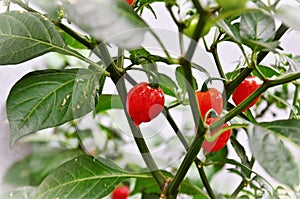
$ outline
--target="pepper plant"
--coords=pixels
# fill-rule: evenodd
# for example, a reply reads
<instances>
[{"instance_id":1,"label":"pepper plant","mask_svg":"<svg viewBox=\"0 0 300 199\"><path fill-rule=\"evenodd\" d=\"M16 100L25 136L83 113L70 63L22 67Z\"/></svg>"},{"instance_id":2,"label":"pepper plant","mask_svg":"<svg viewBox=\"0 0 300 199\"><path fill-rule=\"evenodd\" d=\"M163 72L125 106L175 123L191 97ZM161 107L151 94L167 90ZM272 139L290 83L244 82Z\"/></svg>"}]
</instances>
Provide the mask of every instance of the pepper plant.
<instances>
[{"instance_id":1,"label":"pepper plant","mask_svg":"<svg viewBox=\"0 0 300 199\"><path fill-rule=\"evenodd\" d=\"M130 189L130 197L171 199L178 198L290 198L299 196L299 170L300 120L300 106L299 93L300 63L297 54L290 54L281 47L280 40L285 37L288 30L299 30L299 2L295 0L289 2L276 0L248 0L239 1L217 0L136 0L132 1L118 0L5 0L7 11L0 14L0 65L11 65L20 64L48 53L55 54L63 64L58 68L34 70L22 77L12 88L7 99L7 116L10 128L10 146L14 147L20 140L30 142L34 152L12 166L4 180L26 187L2 195L1 198L67 198L86 199L110 197L115 187L126 186ZM241 60L232 67L224 65L220 48L223 44L236 46L240 52L233 61ZM169 16L174 29L165 32L149 25L144 18L146 12L152 14L154 22L160 22L161 17ZM221 189L228 183L216 174L223 171L223 175L235 175L238 180L231 191ZM129 136L138 153L130 159L122 146L127 144ZM260 84L245 83L245 89L234 90L251 75L260 80ZM212 151L203 149L202 144L213 145L226 135L221 147L215 147ZM269 113L274 113L274 107L285 113L283 119L270 118ZM134 91L128 104L127 92L142 82L144 89ZM161 152L158 157L153 150L162 147L176 158L168 159L167 153ZM212 94L202 97L196 93L212 90L218 93L218 99ZM166 99L149 99L155 90ZM187 109L187 115L178 120L176 112ZM38 132L44 129L53 129L51 136ZM159 7L165 10L163 16L155 10ZM149 132L155 135L155 144L148 136ZM236 105L231 98L233 92L238 100ZM159 122L155 129L151 127L151 122ZM255 169L259 164L266 172ZM216 187L213 179L224 186ZM168 143L176 139L176 147ZM119 129L115 122L126 126ZM158 159L163 159L165 164L161 166ZM166 131L157 126L168 127ZM127 110L133 110L134 114L129 114ZM273 59L266 62L266 56ZM75 63L71 59L81 60ZM137 93L146 90L146 94Z\"/></svg>"}]
</instances>

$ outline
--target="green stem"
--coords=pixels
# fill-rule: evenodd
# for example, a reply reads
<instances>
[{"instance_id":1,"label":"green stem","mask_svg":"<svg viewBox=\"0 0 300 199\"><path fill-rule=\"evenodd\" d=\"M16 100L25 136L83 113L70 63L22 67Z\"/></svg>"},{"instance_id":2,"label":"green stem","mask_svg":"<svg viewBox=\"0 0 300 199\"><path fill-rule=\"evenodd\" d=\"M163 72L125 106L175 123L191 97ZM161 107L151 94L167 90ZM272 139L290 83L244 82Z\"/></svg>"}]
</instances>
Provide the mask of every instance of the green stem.
<instances>
[{"instance_id":1,"label":"green stem","mask_svg":"<svg viewBox=\"0 0 300 199\"><path fill-rule=\"evenodd\" d=\"M124 61L124 49L120 48L118 48L118 52L117 63L116 64L118 68L123 69Z\"/></svg>"},{"instance_id":2,"label":"green stem","mask_svg":"<svg viewBox=\"0 0 300 199\"><path fill-rule=\"evenodd\" d=\"M235 89L246 77L250 75L253 70L247 67L241 72L242 73L238 76L231 82L226 86L226 99L228 100ZM274 40L275 41L279 40L286 32L288 29L288 27L283 24L277 29ZM256 63L258 64L268 55L269 51L262 51L257 55L257 59Z\"/></svg>"},{"instance_id":3,"label":"green stem","mask_svg":"<svg viewBox=\"0 0 300 199\"><path fill-rule=\"evenodd\" d=\"M252 52L251 61L251 68L253 68L258 74L259 78L260 78L264 81L266 81L266 77L264 75L259 69L257 63L257 52L255 51Z\"/></svg>"},{"instance_id":4,"label":"green stem","mask_svg":"<svg viewBox=\"0 0 300 199\"><path fill-rule=\"evenodd\" d=\"M214 58L214 60L216 64L219 74L222 78L226 79L226 76L223 70L220 60L217 49L217 45L215 45L213 49L210 49L213 51L211 51Z\"/></svg>"},{"instance_id":5,"label":"green stem","mask_svg":"<svg viewBox=\"0 0 300 199\"><path fill-rule=\"evenodd\" d=\"M33 9L26 4L21 1L17 0L11 0L9 1L17 5L26 10L30 12L37 12L37 11Z\"/></svg>"},{"instance_id":6,"label":"green stem","mask_svg":"<svg viewBox=\"0 0 300 199\"><path fill-rule=\"evenodd\" d=\"M191 67L191 63L184 59L181 60L181 65L183 66L184 74L184 75L186 79L186 85L189 99L192 113L195 126L197 127L199 135L201 136L204 135L204 131L205 127L203 123L203 119L200 113L197 100L195 94L195 86L193 81L193 77Z\"/></svg>"},{"instance_id":7,"label":"green stem","mask_svg":"<svg viewBox=\"0 0 300 199\"><path fill-rule=\"evenodd\" d=\"M229 199L233 199L237 198L238 194L245 188L243 187L246 187L248 182L247 181L246 179L243 179L235 190L234 190ZM255 160L252 156L249 166L249 169L252 169L255 162ZM250 177L252 173L253 172L248 172L247 177L250 178Z\"/></svg>"},{"instance_id":8,"label":"green stem","mask_svg":"<svg viewBox=\"0 0 300 199\"><path fill-rule=\"evenodd\" d=\"M100 43L102 44L99 44L99 49L101 53L102 58L107 67L107 69L111 74L111 78L114 83L115 84L121 100L122 104L123 105L125 114L135 141L138 147L143 159L151 173L154 178L161 189L164 187L165 179L164 175L162 173L159 169L154 160L146 143L140 130L138 126L136 126L126 110L126 104L127 92L126 88L123 74L117 69L107 49L107 47L104 43Z\"/></svg>"},{"instance_id":9,"label":"green stem","mask_svg":"<svg viewBox=\"0 0 300 199\"><path fill-rule=\"evenodd\" d=\"M300 88L300 84L295 83L294 86L295 84L295 89L294 94L293 101L292 105L295 106L297 105L299 98ZM292 119L295 114L294 113L292 109L290 112L290 114L289 118Z\"/></svg>"},{"instance_id":10,"label":"green stem","mask_svg":"<svg viewBox=\"0 0 300 199\"><path fill-rule=\"evenodd\" d=\"M189 148L189 147L188 143L180 130L176 124L176 123L170 113L168 109L165 108L163 111L163 113L171 126L176 134L180 141L183 145L186 150L190 149Z\"/></svg>"},{"instance_id":11,"label":"green stem","mask_svg":"<svg viewBox=\"0 0 300 199\"><path fill-rule=\"evenodd\" d=\"M180 49L180 53L183 54L184 52L184 47L185 49L184 43L184 39L183 38L184 34L180 32L178 32L179 36L179 41Z\"/></svg>"},{"instance_id":12,"label":"green stem","mask_svg":"<svg viewBox=\"0 0 300 199\"><path fill-rule=\"evenodd\" d=\"M238 195L244 188L245 187L247 186L247 181L244 179L243 179L236 189L234 191L229 198L229 199L233 199L237 198Z\"/></svg>"},{"instance_id":13,"label":"green stem","mask_svg":"<svg viewBox=\"0 0 300 199\"><path fill-rule=\"evenodd\" d=\"M250 66L251 64L251 62L249 60L244 48L241 44L238 44L239 47L245 59L247 66Z\"/></svg>"},{"instance_id":14,"label":"green stem","mask_svg":"<svg viewBox=\"0 0 300 199\"><path fill-rule=\"evenodd\" d=\"M275 86L288 83L296 80L300 78L300 72L296 72L294 73L290 73L274 80L267 80L254 92L249 96L241 103L230 111L221 119L217 121L211 125L211 132L212 132L221 126L222 126L223 122L226 122L230 120L234 117L239 114L250 104L258 97L264 92L268 89Z\"/></svg>"},{"instance_id":15,"label":"green stem","mask_svg":"<svg viewBox=\"0 0 300 199\"><path fill-rule=\"evenodd\" d=\"M290 73L282 76L274 80L270 80L270 87L273 87L279 85L284 84L300 79L300 72L292 72L294 73Z\"/></svg>"},{"instance_id":16,"label":"green stem","mask_svg":"<svg viewBox=\"0 0 300 199\"><path fill-rule=\"evenodd\" d=\"M180 51L182 55L184 52L184 47L183 34L183 30L185 27L183 26L185 26L183 22L177 20L172 10L172 6L169 6L167 2L166 5L166 6L169 12L171 17L176 25L177 25L178 29L178 35L179 41Z\"/></svg>"},{"instance_id":17,"label":"green stem","mask_svg":"<svg viewBox=\"0 0 300 199\"><path fill-rule=\"evenodd\" d=\"M74 30L67 26L62 23L56 23L56 27L57 26L68 34L76 40L88 48L88 49L93 50L96 46L96 44L95 44L84 37L76 32Z\"/></svg>"},{"instance_id":18,"label":"green stem","mask_svg":"<svg viewBox=\"0 0 300 199\"><path fill-rule=\"evenodd\" d=\"M168 196L172 199L172 198L176 198L176 194L177 196L179 186L186 175L187 172L191 166L191 165L195 160L196 155L199 153L201 146L204 140L204 137L202 136L197 136L196 134L196 136L191 145L191 146L185 156L176 174L171 182L169 186L169 194Z\"/></svg>"},{"instance_id":19,"label":"green stem","mask_svg":"<svg viewBox=\"0 0 300 199\"><path fill-rule=\"evenodd\" d=\"M212 189L209 182L204 170L204 167L202 166L200 166L202 163L203 162L199 162L198 163L199 159L196 159L195 162L197 166L199 174L200 174L202 182L207 192L211 199L216 199L216 197L213 190ZM199 169L199 166L201 167Z\"/></svg>"},{"instance_id":20,"label":"green stem","mask_svg":"<svg viewBox=\"0 0 300 199\"><path fill-rule=\"evenodd\" d=\"M141 71L145 73L150 75L152 78L152 82L149 84L151 84L156 88L157 88L159 83L159 79L157 75L156 76L155 72L148 70L147 70L143 68L132 67L126 70L132 70Z\"/></svg>"},{"instance_id":21,"label":"green stem","mask_svg":"<svg viewBox=\"0 0 300 199\"><path fill-rule=\"evenodd\" d=\"M273 41L276 41L280 39L286 32L289 28L290 27L285 26L287 25L282 24L281 25L276 32L275 36ZM258 64L268 55L269 51L264 51L260 52L257 56L257 64Z\"/></svg>"},{"instance_id":22,"label":"green stem","mask_svg":"<svg viewBox=\"0 0 300 199\"><path fill-rule=\"evenodd\" d=\"M135 140L143 159L151 173L154 178L161 189L164 187L165 179L164 175L162 173L159 169L154 160L148 147L138 126L136 126L126 110L125 111L126 117ZM126 107L126 102L127 94L125 85L124 78L121 78L116 81L114 81L115 83L123 105L123 107Z\"/></svg>"},{"instance_id":23,"label":"green stem","mask_svg":"<svg viewBox=\"0 0 300 199\"><path fill-rule=\"evenodd\" d=\"M192 0L195 6L201 17L197 25L188 49L186 53L180 61L180 62L183 67L184 71L184 75L186 79L186 83L191 107L194 121L195 125L197 127L197 134L194 139L191 146L187 152L176 174L173 179L169 185L168 191L168 195L171 199L176 198L178 191L179 186L186 175L187 172L191 166L200 150L202 144L204 140L204 135L207 131L207 127L204 123L199 111L198 105L195 94L194 85L192 80L191 59L194 53L197 46L199 40L199 36L202 32L205 24L208 18L208 14L202 7L198 0Z\"/></svg>"},{"instance_id":24,"label":"green stem","mask_svg":"<svg viewBox=\"0 0 300 199\"><path fill-rule=\"evenodd\" d=\"M228 121L230 120L237 115L243 111L246 107L270 87L270 83L263 83L259 88L244 100L244 101L234 108L229 112L221 119L217 121L211 125L211 132L220 127L223 123Z\"/></svg>"},{"instance_id":25,"label":"green stem","mask_svg":"<svg viewBox=\"0 0 300 199\"><path fill-rule=\"evenodd\" d=\"M209 196L214 199L215 198L216 198L205 173L202 162L197 157L194 162L196 164L198 172L200 176L204 186ZM189 148L189 147L188 143L184 137L182 133L176 124L168 109L164 109L163 113L167 119L169 123L173 129L180 141L183 145L185 148L187 152Z\"/></svg>"}]
</instances>

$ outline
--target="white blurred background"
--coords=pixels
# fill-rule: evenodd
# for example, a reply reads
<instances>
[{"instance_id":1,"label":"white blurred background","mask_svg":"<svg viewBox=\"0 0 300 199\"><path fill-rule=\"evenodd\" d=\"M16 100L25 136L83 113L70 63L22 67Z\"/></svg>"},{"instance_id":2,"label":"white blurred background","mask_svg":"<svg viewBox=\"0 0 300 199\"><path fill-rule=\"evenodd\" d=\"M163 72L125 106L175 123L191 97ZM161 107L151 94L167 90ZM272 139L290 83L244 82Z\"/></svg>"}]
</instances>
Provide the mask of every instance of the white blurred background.
<instances>
[{"instance_id":1,"label":"white blurred background","mask_svg":"<svg viewBox=\"0 0 300 199\"><path fill-rule=\"evenodd\" d=\"M4 183L2 179L7 169L16 161L20 159L30 152L30 148L25 144L19 143L12 149L9 148L9 129L6 117L5 102L11 88L22 76L31 71L37 69L45 68L45 61L48 55L46 55L39 58L14 66L0 66L0 79L1 83L0 92L0 194L13 189L13 187ZM160 35L166 46L173 45L169 34L176 32L176 27L169 15L167 13L163 4L159 3L152 5L158 16L156 20L151 12L145 10L143 17L152 28L153 26ZM223 43L219 47L219 54L221 58L222 65L227 66L226 72L233 70L239 60L240 51L236 46ZM295 55L300 55L300 33L295 31L288 31L281 40L280 46L283 48L286 53L291 53ZM194 58L202 61L203 64L203 57L208 60L204 60L205 64L203 65L213 65L213 61L210 55L205 53L204 50L199 49ZM222 190L232 191L232 184L227 183L225 188L223 181L234 182L234 177L230 175L224 175L222 185L218 181L212 182L216 185L214 187L222 186ZM288 113L278 114L278 119L287 118ZM267 64L272 62L272 57L267 57L263 62ZM2 7L0 11L5 11ZM210 71L213 73L216 71ZM218 175L223 175L222 173Z\"/></svg>"}]
</instances>

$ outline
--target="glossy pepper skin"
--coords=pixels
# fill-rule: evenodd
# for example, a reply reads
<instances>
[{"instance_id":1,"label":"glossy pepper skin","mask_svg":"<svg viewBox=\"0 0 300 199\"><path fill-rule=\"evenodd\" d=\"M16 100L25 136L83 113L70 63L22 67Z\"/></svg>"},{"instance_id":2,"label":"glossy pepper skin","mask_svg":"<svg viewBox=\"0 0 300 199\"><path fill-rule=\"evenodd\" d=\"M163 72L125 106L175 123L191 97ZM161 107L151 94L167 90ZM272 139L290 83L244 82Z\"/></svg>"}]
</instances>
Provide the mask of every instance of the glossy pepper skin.
<instances>
[{"instance_id":1,"label":"glossy pepper skin","mask_svg":"<svg viewBox=\"0 0 300 199\"><path fill-rule=\"evenodd\" d=\"M202 118L204 118L206 113L211 109L213 109L219 116L222 112L223 108L223 99L222 95L218 90L214 88L211 88L206 91L196 91L196 95L200 111Z\"/></svg>"},{"instance_id":2,"label":"glossy pepper skin","mask_svg":"<svg viewBox=\"0 0 300 199\"><path fill-rule=\"evenodd\" d=\"M241 83L236 89L233 93L232 98L235 104L238 105L241 103L250 95L262 85L262 83L260 79L258 77L254 76L250 76L246 78L241 82ZM254 100L251 104L246 107L243 111L244 112L250 108L257 103L260 97L260 96Z\"/></svg>"},{"instance_id":3,"label":"glossy pepper skin","mask_svg":"<svg viewBox=\"0 0 300 199\"><path fill-rule=\"evenodd\" d=\"M133 87L128 93L127 98L126 107L129 114L132 118L135 124L138 125L143 122L148 122L159 115L162 111L164 107L164 100L165 102L164 94L161 88L157 88L151 87L149 83L145 82L141 82Z\"/></svg>"},{"instance_id":4,"label":"glossy pepper skin","mask_svg":"<svg viewBox=\"0 0 300 199\"><path fill-rule=\"evenodd\" d=\"M126 0L128 4L132 5L134 1L135 0Z\"/></svg>"},{"instance_id":5,"label":"glossy pepper skin","mask_svg":"<svg viewBox=\"0 0 300 199\"><path fill-rule=\"evenodd\" d=\"M224 132L217 138L212 142L209 142L206 140L205 139L202 145L202 147L207 153L210 152L215 152L221 149L225 146L229 139L232 133L232 130L230 129ZM220 119L218 118L207 118L206 123L209 125ZM230 126L228 125L230 124L226 123L224 124L216 130L212 132L211 131L211 135L213 135L218 131L225 127Z\"/></svg>"},{"instance_id":6,"label":"glossy pepper skin","mask_svg":"<svg viewBox=\"0 0 300 199\"><path fill-rule=\"evenodd\" d=\"M118 186L120 187L116 187L113 191L111 197L113 199L127 199L127 198L130 193L130 191L128 187L126 186Z\"/></svg>"}]
</instances>

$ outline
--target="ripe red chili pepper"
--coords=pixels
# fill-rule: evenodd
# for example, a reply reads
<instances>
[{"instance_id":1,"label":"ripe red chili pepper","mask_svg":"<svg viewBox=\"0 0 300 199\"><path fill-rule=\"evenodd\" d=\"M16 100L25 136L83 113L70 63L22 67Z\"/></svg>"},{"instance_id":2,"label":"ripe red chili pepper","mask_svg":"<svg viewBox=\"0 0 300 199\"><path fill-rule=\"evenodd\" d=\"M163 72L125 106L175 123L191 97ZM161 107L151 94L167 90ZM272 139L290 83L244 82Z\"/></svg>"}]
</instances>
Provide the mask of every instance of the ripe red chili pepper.
<instances>
[{"instance_id":1,"label":"ripe red chili pepper","mask_svg":"<svg viewBox=\"0 0 300 199\"><path fill-rule=\"evenodd\" d=\"M128 4L132 5L134 1L135 0L126 0Z\"/></svg>"},{"instance_id":2,"label":"ripe red chili pepper","mask_svg":"<svg viewBox=\"0 0 300 199\"><path fill-rule=\"evenodd\" d=\"M196 91L196 95L202 118L204 118L206 113L211 109L213 109L219 116L222 112L223 108L223 99L222 95L218 90L214 88L211 88L206 91ZM210 115L209 113L208 117Z\"/></svg>"},{"instance_id":3,"label":"ripe red chili pepper","mask_svg":"<svg viewBox=\"0 0 300 199\"><path fill-rule=\"evenodd\" d=\"M215 152L221 149L225 146L229 139L232 133L232 130L230 129L228 130L222 133L222 134L212 142L209 142L206 140L203 142L202 147L206 152ZM207 118L206 123L209 125L215 122L221 118ZM223 128L229 126L229 125L230 124L226 123L224 124L216 130L212 132L211 131L211 136L213 135Z\"/></svg>"},{"instance_id":4,"label":"ripe red chili pepper","mask_svg":"<svg viewBox=\"0 0 300 199\"><path fill-rule=\"evenodd\" d=\"M126 186L118 186L120 187L116 187L113 191L111 197L113 199L127 199L127 198L130 193L130 191L128 187Z\"/></svg>"},{"instance_id":5,"label":"ripe red chili pepper","mask_svg":"<svg viewBox=\"0 0 300 199\"><path fill-rule=\"evenodd\" d=\"M128 93L127 100L127 105L126 103L128 113L132 118L135 124L138 125L143 122L148 122L159 115L163 109L165 100L164 98L164 94L161 88L156 88L152 87L149 83L145 82L141 82L133 87Z\"/></svg>"},{"instance_id":6,"label":"ripe red chili pepper","mask_svg":"<svg viewBox=\"0 0 300 199\"><path fill-rule=\"evenodd\" d=\"M246 78L241 82L241 83L236 89L233 93L232 98L235 104L238 105L242 102L250 95L262 85L262 83L257 76L250 76ZM254 105L255 104L256 104L260 97L257 97L252 103L246 107L243 111L244 112Z\"/></svg>"}]
</instances>

